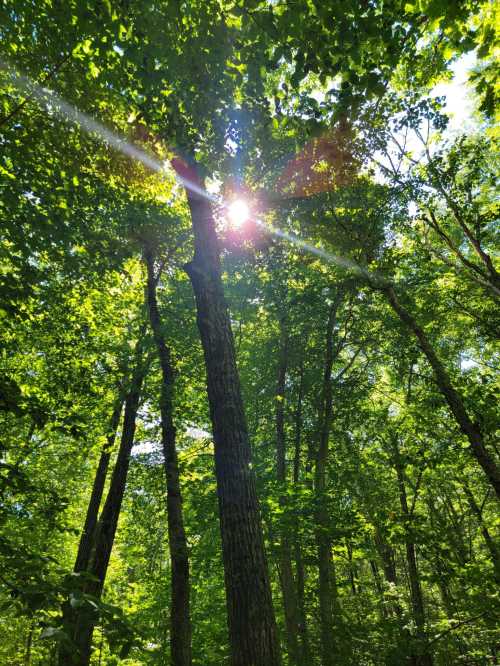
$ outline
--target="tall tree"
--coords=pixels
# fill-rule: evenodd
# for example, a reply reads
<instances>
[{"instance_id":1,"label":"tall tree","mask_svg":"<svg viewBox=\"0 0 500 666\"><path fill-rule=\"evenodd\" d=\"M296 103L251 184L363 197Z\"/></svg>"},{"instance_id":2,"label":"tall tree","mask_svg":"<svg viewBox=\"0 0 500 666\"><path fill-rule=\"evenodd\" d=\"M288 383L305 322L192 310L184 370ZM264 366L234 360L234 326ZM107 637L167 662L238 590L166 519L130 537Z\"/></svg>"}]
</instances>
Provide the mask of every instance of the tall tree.
<instances>
[{"instance_id":1,"label":"tall tree","mask_svg":"<svg viewBox=\"0 0 500 666\"><path fill-rule=\"evenodd\" d=\"M279 501L282 506L286 506L286 496L284 492L287 480L286 467L286 448L285 417L287 364L289 351L289 343L286 316L284 312L279 319L279 341L276 392L276 473L280 495ZM285 618L286 636L290 664L300 664L298 638L299 640L299 612L292 565L291 543L288 535L284 529L280 535L280 549L279 566Z\"/></svg>"},{"instance_id":2,"label":"tall tree","mask_svg":"<svg viewBox=\"0 0 500 666\"><path fill-rule=\"evenodd\" d=\"M338 311L344 296L342 287L340 285L335 289L329 309L325 337L325 353L318 422L318 441L315 464L315 475L314 479L318 505L316 513L316 540L318 563L318 591L320 615L322 655L323 664L333 666L338 658L338 640L335 635L335 624L339 625L337 594L335 576L332 559L332 544L329 532L329 517L326 510L325 497L328 455L333 410L332 369L336 352L334 344Z\"/></svg>"},{"instance_id":3,"label":"tall tree","mask_svg":"<svg viewBox=\"0 0 500 666\"><path fill-rule=\"evenodd\" d=\"M155 257L151 246L146 246L144 252L147 274L146 295L150 322L160 363L162 378L160 401L162 440L167 491L167 510L169 545L172 566L171 583L171 609L170 613L171 657L173 666L188 666L192 663L191 648L190 589L188 549L184 523L176 444L176 432L173 415L174 387L174 368L172 362L171 351L166 342L161 323L156 292L158 281L161 276L161 266L155 274Z\"/></svg>"},{"instance_id":4,"label":"tall tree","mask_svg":"<svg viewBox=\"0 0 500 666\"><path fill-rule=\"evenodd\" d=\"M124 418L120 445L108 492L99 520L95 541L88 572L91 576L84 588L85 593L96 600L101 598L119 519L126 484L131 452L134 441L137 414L142 386L147 367L144 351L144 341L140 338L136 345L135 364L130 381L130 385L125 401ZM65 631L69 640L61 642L59 655L59 664L82 666L88 666L91 655L93 630L98 619L95 603L82 599L76 605L76 611L66 617Z\"/></svg>"},{"instance_id":5,"label":"tall tree","mask_svg":"<svg viewBox=\"0 0 500 666\"><path fill-rule=\"evenodd\" d=\"M186 266L194 291L197 307L197 321L205 357L208 395L215 447L215 459L228 610L228 621L233 666L272 666L281 662L274 615L254 474L251 464L251 451L236 362L233 336L221 279L219 249L214 220L209 202L203 197L188 190L187 194L192 220L195 248L193 260ZM203 188L203 181L190 169L191 179L199 188Z\"/></svg>"}]
</instances>

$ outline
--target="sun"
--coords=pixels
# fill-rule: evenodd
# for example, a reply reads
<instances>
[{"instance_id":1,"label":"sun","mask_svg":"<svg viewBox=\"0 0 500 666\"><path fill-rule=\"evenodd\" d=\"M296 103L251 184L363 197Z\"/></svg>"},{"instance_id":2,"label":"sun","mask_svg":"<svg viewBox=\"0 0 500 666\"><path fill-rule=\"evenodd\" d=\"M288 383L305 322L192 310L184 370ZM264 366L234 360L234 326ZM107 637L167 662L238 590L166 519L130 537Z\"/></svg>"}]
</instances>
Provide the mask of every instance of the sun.
<instances>
[{"instance_id":1,"label":"sun","mask_svg":"<svg viewBox=\"0 0 500 666\"><path fill-rule=\"evenodd\" d=\"M228 205L228 215L231 223L236 227L240 227L248 220L250 216L250 212L248 204L244 200L240 199L236 199Z\"/></svg>"}]
</instances>

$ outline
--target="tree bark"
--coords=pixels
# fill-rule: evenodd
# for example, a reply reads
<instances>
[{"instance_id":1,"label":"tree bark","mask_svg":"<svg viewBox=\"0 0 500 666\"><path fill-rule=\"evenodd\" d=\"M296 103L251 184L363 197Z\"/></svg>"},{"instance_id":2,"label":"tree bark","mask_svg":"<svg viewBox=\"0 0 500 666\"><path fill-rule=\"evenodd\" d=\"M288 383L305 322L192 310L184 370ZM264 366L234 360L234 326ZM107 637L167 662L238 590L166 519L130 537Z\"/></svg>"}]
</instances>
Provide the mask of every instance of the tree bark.
<instances>
[{"instance_id":1,"label":"tree bark","mask_svg":"<svg viewBox=\"0 0 500 666\"><path fill-rule=\"evenodd\" d=\"M94 543L95 531L107 476L111 453L115 442L116 434L119 424L123 406L123 399L120 395L115 403L110 422L109 430L106 443L103 448L99 461L94 480L92 491L87 510L86 518L80 540L74 567L74 573L86 571L88 568Z\"/></svg>"},{"instance_id":2,"label":"tree bark","mask_svg":"<svg viewBox=\"0 0 500 666\"><path fill-rule=\"evenodd\" d=\"M84 525L81 535L73 571L78 574L87 571L95 544L96 528L112 450L114 444L123 406L123 399L120 395L115 401L106 442L101 453L95 476ZM63 620L63 626L70 632L74 631L73 623L75 622L77 615L67 599L63 604L62 610ZM59 655L59 663L72 663L60 660L69 658L65 654L65 649L62 645ZM83 590L86 582L82 580L78 586Z\"/></svg>"},{"instance_id":3,"label":"tree bark","mask_svg":"<svg viewBox=\"0 0 500 666\"><path fill-rule=\"evenodd\" d=\"M88 569L93 578L85 585L84 592L97 600L101 597L121 508L129 465L130 455L134 440L140 393L146 368L142 356L142 343L138 341L136 353L136 364L132 378L130 388L125 400L124 420L119 450L105 503L96 529L95 546ZM92 638L94 627L99 618L96 608L88 603L83 603L70 614L65 629L72 644L62 644L59 653L59 666L88 666L91 654Z\"/></svg>"},{"instance_id":4,"label":"tree bark","mask_svg":"<svg viewBox=\"0 0 500 666\"><path fill-rule=\"evenodd\" d=\"M259 508L251 462L251 450L236 363L234 343L227 306L223 292L218 241L210 204L203 196L186 189L191 215L195 246L194 258L186 267L196 299L198 327L204 352L209 405L214 437L215 460L227 604L232 666L276 666L281 663ZM193 168L188 175L201 189L203 184Z\"/></svg>"},{"instance_id":5,"label":"tree bark","mask_svg":"<svg viewBox=\"0 0 500 666\"><path fill-rule=\"evenodd\" d=\"M167 491L167 505L169 546L171 561L171 599L170 620L171 654L172 666L190 666L192 662L191 646L190 589L188 548L184 526L182 502L176 446L176 431L173 419L174 373L170 349L167 344L162 330L156 295L157 279L154 274L154 256L150 248L146 248L144 254L147 270L147 285L146 294L150 321L158 353L162 375L162 382L160 398L161 428Z\"/></svg>"},{"instance_id":6,"label":"tree bark","mask_svg":"<svg viewBox=\"0 0 500 666\"><path fill-rule=\"evenodd\" d=\"M282 592L285 619L286 639L290 664L300 666L298 638L299 632L297 596L293 576L292 561L290 540L287 533L287 529L282 527L280 535L280 580ZM279 502L283 508L286 504L286 497L283 493L286 482L286 445L285 422L285 396L288 352L288 338L285 319L281 317L279 322L280 326L276 395L276 439L277 461L277 479L280 490Z\"/></svg>"},{"instance_id":7,"label":"tree bark","mask_svg":"<svg viewBox=\"0 0 500 666\"><path fill-rule=\"evenodd\" d=\"M305 573L300 538L300 529L297 529L294 540L294 553L296 577L296 589L300 658L300 664L307 664L311 663L311 657L305 605ZM297 402L295 413L295 439L293 473L293 479L294 485L298 485L301 465L302 421L302 405L304 389L304 364L302 359L300 367L299 382Z\"/></svg>"},{"instance_id":8,"label":"tree bark","mask_svg":"<svg viewBox=\"0 0 500 666\"><path fill-rule=\"evenodd\" d=\"M392 443L393 447L394 463L396 471L401 509L405 528L405 546L410 586L410 593L413 617L415 622L417 637L417 648L412 656L413 663L417 666L432 666L433 662L429 649L425 626L425 611L416 556L415 544L411 532L411 516L408 505L403 466L396 437Z\"/></svg>"},{"instance_id":9,"label":"tree bark","mask_svg":"<svg viewBox=\"0 0 500 666\"><path fill-rule=\"evenodd\" d=\"M400 303L392 285L384 285L381 289L385 294L393 310L415 335L434 372L436 382L459 426L462 431L468 438L472 453L483 470L495 491L496 495L500 498L500 472L497 465L485 446L483 436L477 424L475 424L469 416L461 397L452 384L449 375L435 352L424 331L417 323L415 319Z\"/></svg>"},{"instance_id":10,"label":"tree bark","mask_svg":"<svg viewBox=\"0 0 500 666\"><path fill-rule=\"evenodd\" d=\"M336 595L332 556L332 546L331 539L328 533L329 527L329 518L324 499L326 484L326 469L327 465L329 437L333 412L332 372L334 357L333 337L337 311L343 294L339 290L329 310L325 340L325 358L319 417L319 437L315 468L315 490L317 506L316 513L316 543L318 562L318 588L320 619L320 627L322 662L323 666L332 666L337 662L338 654L338 642L335 637L334 606L334 599Z\"/></svg>"}]
</instances>

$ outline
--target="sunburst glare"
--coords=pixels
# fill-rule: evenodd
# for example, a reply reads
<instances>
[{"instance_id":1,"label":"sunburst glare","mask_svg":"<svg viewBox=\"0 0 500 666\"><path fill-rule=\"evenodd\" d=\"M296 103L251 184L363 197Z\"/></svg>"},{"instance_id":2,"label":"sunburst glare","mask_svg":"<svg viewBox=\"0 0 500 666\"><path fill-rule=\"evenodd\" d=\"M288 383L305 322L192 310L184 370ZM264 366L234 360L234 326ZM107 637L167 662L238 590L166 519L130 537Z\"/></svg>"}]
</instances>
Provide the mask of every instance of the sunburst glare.
<instances>
[{"instance_id":1,"label":"sunburst glare","mask_svg":"<svg viewBox=\"0 0 500 666\"><path fill-rule=\"evenodd\" d=\"M237 199L232 202L228 205L228 216L230 221L232 225L236 227L240 227L249 219L250 215L250 210L248 205L245 201L241 199Z\"/></svg>"}]
</instances>

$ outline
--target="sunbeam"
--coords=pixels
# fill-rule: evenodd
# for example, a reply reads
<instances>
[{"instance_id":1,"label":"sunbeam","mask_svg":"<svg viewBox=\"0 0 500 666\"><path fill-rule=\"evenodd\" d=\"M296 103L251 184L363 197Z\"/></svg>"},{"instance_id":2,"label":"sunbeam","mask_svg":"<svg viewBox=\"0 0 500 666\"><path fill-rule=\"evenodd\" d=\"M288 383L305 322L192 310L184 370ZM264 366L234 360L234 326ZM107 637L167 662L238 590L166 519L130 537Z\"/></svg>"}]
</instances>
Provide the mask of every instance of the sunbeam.
<instances>
[{"instance_id":1,"label":"sunbeam","mask_svg":"<svg viewBox=\"0 0 500 666\"><path fill-rule=\"evenodd\" d=\"M0 59L0 68L7 72L16 88L30 99L34 99L61 120L68 121L77 125L89 134L95 135L103 142L111 146L123 154L140 162L153 171L165 174L167 166L121 136L93 118L67 102L53 91L38 84L29 77L15 71L10 65ZM351 260L333 254L321 248L314 246L298 237L261 220L255 220L255 223L273 235L291 242L305 251L313 254L331 263L374 281L376 275ZM241 227L250 217L250 210L248 204L240 199L230 202L221 201L220 197L208 192L189 179L182 176L174 169L177 182L194 193L212 202L216 202L228 210L228 214L231 221L236 227Z\"/></svg>"},{"instance_id":2,"label":"sunbeam","mask_svg":"<svg viewBox=\"0 0 500 666\"><path fill-rule=\"evenodd\" d=\"M256 224L267 231L294 244L300 248L321 258L328 262L350 271L371 281L375 281L375 274L352 260L344 258L327 251L320 247L314 246L295 235L291 234L261 220L255 220Z\"/></svg>"},{"instance_id":3,"label":"sunbeam","mask_svg":"<svg viewBox=\"0 0 500 666\"><path fill-rule=\"evenodd\" d=\"M28 95L30 99L34 99L46 108L54 115L64 121L69 121L77 125L88 133L97 135L101 141L111 146L123 154L140 162L153 171L162 173L166 171L166 165L159 161L118 134L114 132L93 118L67 102L53 91L39 85L30 78L15 71L11 66L0 60L0 68L7 71L13 83L20 92ZM183 186L195 193L211 201L217 201L217 198L186 178L176 174L177 181Z\"/></svg>"}]
</instances>

